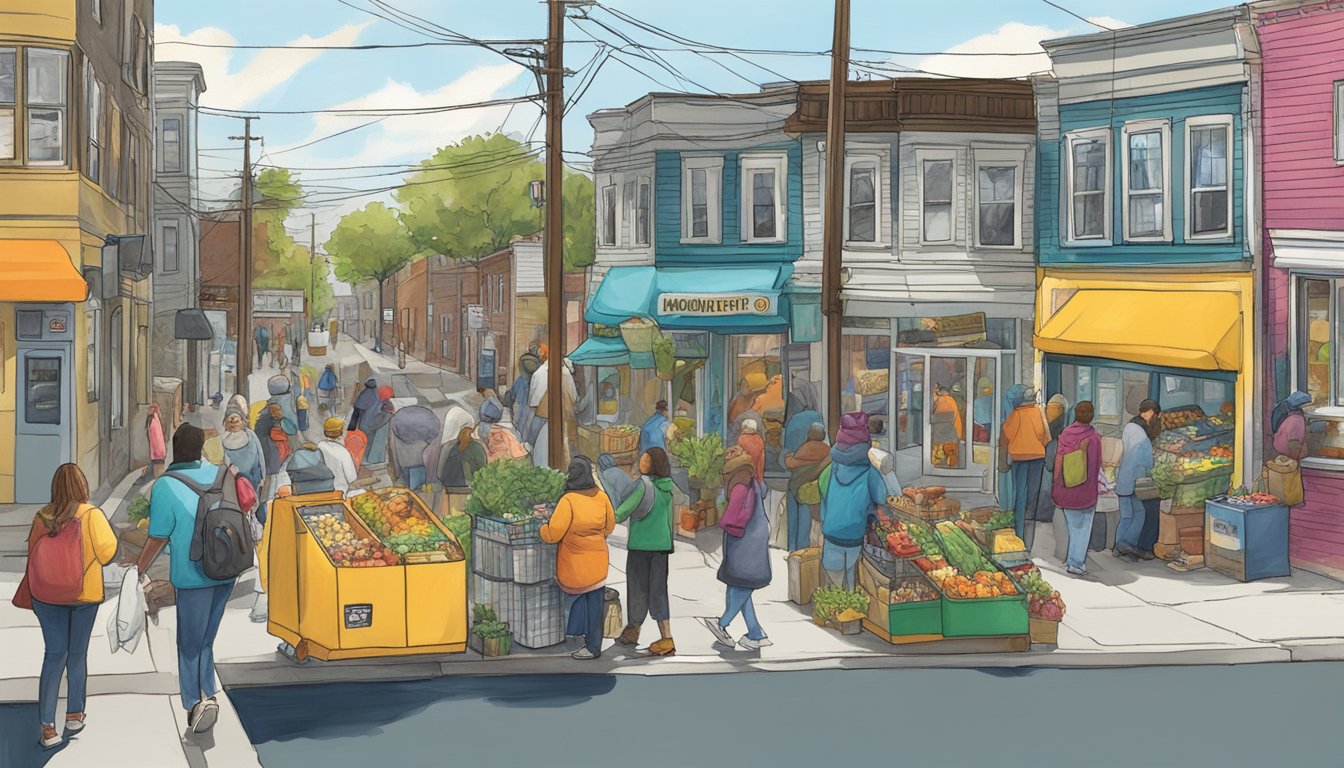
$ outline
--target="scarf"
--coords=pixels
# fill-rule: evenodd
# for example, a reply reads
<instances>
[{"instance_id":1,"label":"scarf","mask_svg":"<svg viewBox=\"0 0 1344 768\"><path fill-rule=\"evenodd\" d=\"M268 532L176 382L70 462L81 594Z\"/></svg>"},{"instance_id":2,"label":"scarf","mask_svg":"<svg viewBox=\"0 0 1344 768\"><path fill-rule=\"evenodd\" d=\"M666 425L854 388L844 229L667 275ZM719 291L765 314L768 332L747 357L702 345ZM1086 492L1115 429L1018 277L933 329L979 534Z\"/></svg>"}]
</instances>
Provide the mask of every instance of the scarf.
<instances>
[{"instance_id":1,"label":"scarf","mask_svg":"<svg viewBox=\"0 0 1344 768\"><path fill-rule=\"evenodd\" d=\"M221 437L221 444L227 450L234 451L246 448L250 441L247 428L244 428L234 432L225 431Z\"/></svg>"}]
</instances>

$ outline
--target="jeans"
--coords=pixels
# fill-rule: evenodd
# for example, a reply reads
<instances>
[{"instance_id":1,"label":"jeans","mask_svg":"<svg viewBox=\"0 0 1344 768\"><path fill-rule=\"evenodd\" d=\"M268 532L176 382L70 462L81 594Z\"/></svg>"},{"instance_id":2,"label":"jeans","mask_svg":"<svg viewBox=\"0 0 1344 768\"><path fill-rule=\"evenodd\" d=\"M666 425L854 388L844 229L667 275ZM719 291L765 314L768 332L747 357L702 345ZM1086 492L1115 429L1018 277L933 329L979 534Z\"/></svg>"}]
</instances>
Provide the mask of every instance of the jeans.
<instances>
[{"instance_id":1,"label":"jeans","mask_svg":"<svg viewBox=\"0 0 1344 768\"><path fill-rule=\"evenodd\" d=\"M793 494L787 494L787 550L791 552L810 547L810 536L812 525L812 512L814 505L801 504Z\"/></svg>"},{"instance_id":2,"label":"jeans","mask_svg":"<svg viewBox=\"0 0 1344 768\"><path fill-rule=\"evenodd\" d=\"M1115 536L1116 547L1122 551L1126 548L1137 548L1145 518L1145 512L1143 503L1136 495L1119 495L1119 505L1120 517Z\"/></svg>"},{"instance_id":3,"label":"jeans","mask_svg":"<svg viewBox=\"0 0 1344 768\"><path fill-rule=\"evenodd\" d=\"M737 615L741 614L747 626L747 637L753 640L763 640L766 636L757 619L752 598L754 590L740 587L728 586L726 592L726 606L725 611L719 622L720 626L726 629Z\"/></svg>"},{"instance_id":4,"label":"jeans","mask_svg":"<svg viewBox=\"0 0 1344 768\"><path fill-rule=\"evenodd\" d=\"M855 585L856 570L862 550L862 545L850 546L838 545L827 539L823 541L821 568L829 574L841 574L840 580L847 589L853 589Z\"/></svg>"},{"instance_id":5,"label":"jeans","mask_svg":"<svg viewBox=\"0 0 1344 768\"><path fill-rule=\"evenodd\" d=\"M68 605L52 605L33 600L33 609L41 627L45 649L40 677L39 694L39 715L42 723L54 725L62 673L66 673L68 685L68 698L66 710L68 714L84 712L87 677L87 657L91 633L100 606L95 603Z\"/></svg>"},{"instance_id":6,"label":"jeans","mask_svg":"<svg viewBox=\"0 0 1344 768\"><path fill-rule=\"evenodd\" d=\"M570 636L584 636L585 646L593 655L600 655L603 637L604 601L605 588L600 587L575 597L568 614L566 634Z\"/></svg>"},{"instance_id":7,"label":"jeans","mask_svg":"<svg viewBox=\"0 0 1344 768\"><path fill-rule=\"evenodd\" d=\"M1160 500L1155 498L1150 500L1140 500L1144 510L1143 521L1136 546L1140 551L1151 552L1157 542L1159 535L1160 513Z\"/></svg>"},{"instance_id":8,"label":"jeans","mask_svg":"<svg viewBox=\"0 0 1344 768\"><path fill-rule=\"evenodd\" d=\"M179 678L182 704L189 711L204 698L216 695L213 646L226 605L234 585L231 583L203 588L181 589L176 591Z\"/></svg>"},{"instance_id":9,"label":"jeans","mask_svg":"<svg viewBox=\"0 0 1344 768\"><path fill-rule=\"evenodd\" d=\"M628 626L639 628L650 614L655 621L664 622L670 620L670 605L667 590L669 553L632 550L627 554Z\"/></svg>"},{"instance_id":10,"label":"jeans","mask_svg":"<svg viewBox=\"0 0 1344 768\"><path fill-rule=\"evenodd\" d=\"M1080 570L1086 570L1086 560L1095 512L1095 505L1088 508L1076 510L1072 509L1063 509L1068 533L1068 546L1066 560L1066 566Z\"/></svg>"},{"instance_id":11,"label":"jeans","mask_svg":"<svg viewBox=\"0 0 1344 768\"><path fill-rule=\"evenodd\" d=\"M1014 491L1015 532L1019 538L1024 538L1026 514L1029 509L1034 512L1040 490L1045 463L1042 459L1015 460L1011 463L1010 468Z\"/></svg>"},{"instance_id":12,"label":"jeans","mask_svg":"<svg viewBox=\"0 0 1344 768\"><path fill-rule=\"evenodd\" d=\"M415 467L403 468L402 473L398 480L402 482L404 487L417 491L426 483L426 469L422 466Z\"/></svg>"}]
</instances>

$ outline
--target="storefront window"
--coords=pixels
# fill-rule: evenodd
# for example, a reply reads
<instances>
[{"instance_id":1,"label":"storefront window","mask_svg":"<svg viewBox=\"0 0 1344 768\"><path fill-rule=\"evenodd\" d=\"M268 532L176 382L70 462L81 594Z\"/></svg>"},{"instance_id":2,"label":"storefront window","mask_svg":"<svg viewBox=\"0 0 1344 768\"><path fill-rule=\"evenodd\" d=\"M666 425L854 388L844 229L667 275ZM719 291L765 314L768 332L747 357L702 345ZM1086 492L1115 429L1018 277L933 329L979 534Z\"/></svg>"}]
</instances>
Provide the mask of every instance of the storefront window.
<instances>
[{"instance_id":1,"label":"storefront window","mask_svg":"<svg viewBox=\"0 0 1344 768\"><path fill-rule=\"evenodd\" d=\"M969 458L966 454L967 410L965 383L967 376L967 358L958 356L942 356L934 355L929 357L930 374L933 396L929 414L930 433L927 448L929 452L929 463L934 467L945 469L964 469Z\"/></svg>"},{"instance_id":2,"label":"storefront window","mask_svg":"<svg viewBox=\"0 0 1344 768\"><path fill-rule=\"evenodd\" d=\"M785 411L785 394L782 372L782 337L775 335L740 335L731 337L729 345L729 361L734 389L728 405L728 445L735 444L740 434L740 423L747 418L755 419L766 444L766 471L777 471Z\"/></svg>"},{"instance_id":3,"label":"storefront window","mask_svg":"<svg viewBox=\"0 0 1344 768\"><path fill-rule=\"evenodd\" d=\"M676 355L675 368L670 387L670 394L667 399L670 407L670 417L682 434L691 435L698 434L700 425L699 396L708 356L708 335L704 333L673 333Z\"/></svg>"},{"instance_id":4,"label":"storefront window","mask_svg":"<svg viewBox=\"0 0 1344 768\"><path fill-rule=\"evenodd\" d=\"M897 451L922 448L924 440L923 410L924 400L925 357L903 354L898 356L897 387L897 426L898 433Z\"/></svg>"},{"instance_id":5,"label":"storefront window","mask_svg":"<svg viewBox=\"0 0 1344 768\"><path fill-rule=\"evenodd\" d=\"M972 395L971 424L973 460L975 464L988 466L995 462L992 454L995 406L995 399L999 394L995 385L997 360L992 357L977 357L975 362L974 391Z\"/></svg>"},{"instance_id":6,"label":"storefront window","mask_svg":"<svg viewBox=\"0 0 1344 768\"><path fill-rule=\"evenodd\" d=\"M848 413L861 411L870 417L870 426L873 431L873 439L885 444L888 435L891 352L890 335L878 335L846 334L842 340L842 374L844 382L842 392L842 411Z\"/></svg>"},{"instance_id":7,"label":"storefront window","mask_svg":"<svg viewBox=\"0 0 1344 768\"><path fill-rule=\"evenodd\" d=\"M1299 347L1298 372L1299 386L1312 397L1311 407L1316 408L1334 406L1338 401L1333 392L1333 381L1331 361L1332 333L1331 281L1322 279L1306 279L1299 282L1298 306L1299 310L1298 343Z\"/></svg>"}]
</instances>

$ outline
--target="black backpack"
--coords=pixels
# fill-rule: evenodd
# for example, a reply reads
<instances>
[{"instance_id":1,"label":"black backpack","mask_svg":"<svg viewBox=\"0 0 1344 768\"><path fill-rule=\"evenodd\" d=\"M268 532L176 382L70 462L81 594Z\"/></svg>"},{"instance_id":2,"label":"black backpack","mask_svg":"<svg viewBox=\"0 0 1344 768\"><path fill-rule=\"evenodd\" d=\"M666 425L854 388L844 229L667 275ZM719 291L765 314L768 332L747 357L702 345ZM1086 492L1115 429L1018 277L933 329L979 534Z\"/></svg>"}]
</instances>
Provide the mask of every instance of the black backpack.
<instances>
[{"instance_id":1,"label":"black backpack","mask_svg":"<svg viewBox=\"0 0 1344 768\"><path fill-rule=\"evenodd\" d=\"M290 479L292 492L296 495L300 495L334 491L334 474L325 462L325 457L319 449L306 445L297 450L288 458L285 467Z\"/></svg>"},{"instance_id":2,"label":"black backpack","mask_svg":"<svg viewBox=\"0 0 1344 768\"><path fill-rule=\"evenodd\" d=\"M211 486L203 487L177 471L164 474L180 482L199 497L190 551L190 559L201 564L206 577L216 580L235 579L252 567L254 542L249 521L237 498L237 474L230 466L222 467Z\"/></svg>"}]
</instances>

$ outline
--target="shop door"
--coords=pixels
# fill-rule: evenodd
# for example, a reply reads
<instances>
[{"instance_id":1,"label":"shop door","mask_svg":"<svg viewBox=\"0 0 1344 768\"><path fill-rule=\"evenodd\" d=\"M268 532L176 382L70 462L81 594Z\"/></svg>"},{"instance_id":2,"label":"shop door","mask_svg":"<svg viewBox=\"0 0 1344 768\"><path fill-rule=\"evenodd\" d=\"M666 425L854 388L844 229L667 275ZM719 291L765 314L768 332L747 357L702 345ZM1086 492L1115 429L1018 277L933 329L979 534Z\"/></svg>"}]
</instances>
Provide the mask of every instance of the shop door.
<instances>
[{"instance_id":1,"label":"shop door","mask_svg":"<svg viewBox=\"0 0 1344 768\"><path fill-rule=\"evenodd\" d=\"M900 349L898 353L898 408L901 425L899 447L906 455L914 449L920 452L920 473L925 476L963 478L985 490L993 490L999 428L1002 420L1002 364L998 351Z\"/></svg>"},{"instance_id":2,"label":"shop door","mask_svg":"<svg viewBox=\"0 0 1344 768\"><path fill-rule=\"evenodd\" d=\"M69 344L45 344L39 347L21 347L18 356L19 387L16 405L15 502L23 504L43 504L49 501L51 477L56 467L71 461L72 443L73 400L71 393L70 348Z\"/></svg>"}]
</instances>

